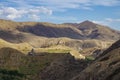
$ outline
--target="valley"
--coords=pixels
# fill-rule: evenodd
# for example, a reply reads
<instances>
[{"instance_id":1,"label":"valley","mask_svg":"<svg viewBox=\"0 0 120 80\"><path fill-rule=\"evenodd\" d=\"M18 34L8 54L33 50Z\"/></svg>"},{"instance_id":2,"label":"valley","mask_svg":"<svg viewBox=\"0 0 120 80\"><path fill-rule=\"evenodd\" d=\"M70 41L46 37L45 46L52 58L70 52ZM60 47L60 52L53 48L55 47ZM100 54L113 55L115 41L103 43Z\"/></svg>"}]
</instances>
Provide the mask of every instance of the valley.
<instances>
[{"instance_id":1,"label":"valley","mask_svg":"<svg viewBox=\"0 0 120 80\"><path fill-rule=\"evenodd\" d=\"M6 20L0 19L0 79L3 80L92 80L111 80L118 80L120 79L118 70L119 72L119 63L120 59L119 48L120 31L115 30L103 25L97 24L87 20L81 23L70 23L56 24L45 22L17 22L9 20ZM94 74L94 73L94 68L96 72L96 74ZM101 74L105 71L107 72L103 74L104 75ZM109 69L111 69L110 73ZM114 42L119 41L116 43ZM109 72L109 74L106 73ZM103 76L103 78L100 77ZM86 75L87 77L84 76Z\"/></svg>"}]
</instances>

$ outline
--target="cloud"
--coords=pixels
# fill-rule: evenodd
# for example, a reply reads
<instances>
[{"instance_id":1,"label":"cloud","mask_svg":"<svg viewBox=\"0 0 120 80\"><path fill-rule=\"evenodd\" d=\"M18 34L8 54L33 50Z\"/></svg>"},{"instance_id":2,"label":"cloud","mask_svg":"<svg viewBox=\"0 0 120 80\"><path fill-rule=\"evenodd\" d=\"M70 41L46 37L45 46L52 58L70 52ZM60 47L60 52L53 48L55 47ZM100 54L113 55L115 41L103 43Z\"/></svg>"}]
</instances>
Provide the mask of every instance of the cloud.
<instances>
[{"instance_id":1,"label":"cloud","mask_svg":"<svg viewBox=\"0 0 120 80\"><path fill-rule=\"evenodd\" d=\"M93 4L95 5L108 6L115 6L119 5L120 1L118 0L93 0Z\"/></svg>"},{"instance_id":2,"label":"cloud","mask_svg":"<svg viewBox=\"0 0 120 80\"><path fill-rule=\"evenodd\" d=\"M64 11L68 9L85 9L89 10L94 6L118 6L120 4L120 0L4 0L6 1L2 0L0 4L5 4L7 6L12 5L10 6L23 7L27 7L31 8L32 6L32 8L42 6L44 6L53 10L53 11L57 11L62 10Z\"/></svg>"},{"instance_id":3,"label":"cloud","mask_svg":"<svg viewBox=\"0 0 120 80\"><path fill-rule=\"evenodd\" d=\"M120 22L120 19L118 19L106 18L105 20L109 22Z\"/></svg>"},{"instance_id":4,"label":"cloud","mask_svg":"<svg viewBox=\"0 0 120 80\"><path fill-rule=\"evenodd\" d=\"M30 15L29 18L35 20L39 20L40 18L41 17L34 14L32 15Z\"/></svg>"},{"instance_id":5,"label":"cloud","mask_svg":"<svg viewBox=\"0 0 120 80\"><path fill-rule=\"evenodd\" d=\"M115 29L117 30L120 29L120 25L119 22L120 24L120 19L118 18L119 19L111 18L106 18L102 20L93 20L92 22L99 24L105 25Z\"/></svg>"},{"instance_id":6,"label":"cloud","mask_svg":"<svg viewBox=\"0 0 120 80\"><path fill-rule=\"evenodd\" d=\"M100 24L109 25L113 24L114 23L120 23L120 19L118 18L119 19L111 18L106 18L102 20L93 20L92 22Z\"/></svg>"},{"instance_id":7,"label":"cloud","mask_svg":"<svg viewBox=\"0 0 120 80\"><path fill-rule=\"evenodd\" d=\"M94 10L93 6L108 6L106 7L113 6L119 6L120 2L120 0L0 0L0 18L10 19L14 20L17 19L21 19L26 18L25 20L31 19L32 18L36 20L38 20L42 17L45 17L47 15L51 15L54 13L52 12L65 11L72 9L77 9L90 10Z\"/></svg>"},{"instance_id":8,"label":"cloud","mask_svg":"<svg viewBox=\"0 0 120 80\"><path fill-rule=\"evenodd\" d=\"M1 7L0 10L0 18L9 19L13 19L11 20L22 18L24 17L29 18L35 19L36 20L40 18L40 14L47 15L52 15L52 10L49 9L44 7L38 7L30 9L17 9L13 7ZM26 17L26 16L27 16L28 17ZM32 17L30 17L30 16L31 16Z\"/></svg>"},{"instance_id":9,"label":"cloud","mask_svg":"<svg viewBox=\"0 0 120 80\"><path fill-rule=\"evenodd\" d=\"M27 11L22 10L18 10L14 8L10 7L4 7L6 8L1 8L0 11L0 17L6 18L9 19L13 19L22 17L22 15Z\"/></svg>"},{"instance_id":10,"label":"cloud","mask_svg":"<svg viewBox=\"0 0 120 80\"><path fill-rule=\"evenodd\" d=\"M105 25L108 26L110 25L110 23L104 20L93 20L92 22L99 24Z\"/></svg>"},{"instance_id":11,"label":"cloud","mask_svg":"<svg viewBox=\"0 0 120 80\"><path fill-rule=\"evenodd\" d=\"M78 19L74 17L70 16L51 16L50 19L59 21L62 22L60 21L68 22L77 21Z\"/></svg>"},{"instance_id":12,"label":"cloud","mask_svg":"<svg viewBox=\"0 0 120 80\"><path fill-rule=\"evenodd\" d=\"M91 10L93 6L116 6L120 4L120 0L37 0L31 1L33 0L28 0L28 4L31 5L32 4L39 5L43 5L52 9L53 10L57 11L62 10L64 11L68 9L80 9Z\"/></svg>"}]
</instances>

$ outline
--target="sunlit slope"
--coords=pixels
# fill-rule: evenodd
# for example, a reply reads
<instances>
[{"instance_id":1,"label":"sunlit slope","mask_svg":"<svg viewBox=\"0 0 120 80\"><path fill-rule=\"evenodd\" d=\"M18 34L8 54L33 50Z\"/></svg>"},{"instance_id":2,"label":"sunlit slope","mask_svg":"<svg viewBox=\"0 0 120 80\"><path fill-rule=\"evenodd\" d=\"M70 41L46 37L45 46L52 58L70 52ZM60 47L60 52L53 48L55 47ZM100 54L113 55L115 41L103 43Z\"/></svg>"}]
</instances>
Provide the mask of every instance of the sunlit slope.
<instances>
[{"instance_id":1,"label":"sunlit slope","mask_svg":"<svg viewBox=\"0 0 120 80\"><path fill-rule=\"evenodd\" d=\"M20 51L21 52L26 54L27 53L32 49L32 45L31 47L28 43L21 43L17 44L13 43L10 43L1 39L0 40L0 48L7 47L13 48Z\"/></svg>"}]
</instances>

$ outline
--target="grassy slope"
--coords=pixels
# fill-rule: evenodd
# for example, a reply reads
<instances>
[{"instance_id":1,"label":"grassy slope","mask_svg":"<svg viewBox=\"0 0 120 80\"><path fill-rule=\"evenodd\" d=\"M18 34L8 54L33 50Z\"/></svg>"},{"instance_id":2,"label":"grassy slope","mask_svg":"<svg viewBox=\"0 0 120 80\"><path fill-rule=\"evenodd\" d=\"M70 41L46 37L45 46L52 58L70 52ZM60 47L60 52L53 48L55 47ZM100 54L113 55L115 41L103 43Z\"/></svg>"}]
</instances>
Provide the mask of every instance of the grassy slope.
<instances>
[{"instance_id":1,"label":"grassy slope","mask_svg":"<svg viewBox=\"0 0 120 80\"><path fill-rule=\"evenodd\" d=\"M1 39L0 40L0 48L4 47L8 47L16 49L20 51L25 54L29 52L32 48L32 46L31 46L27 43L21 43L17 44L13 43L10 43Z\"/></svg>"},{"instance_id":2,"label":"grassy slope","mask_svg":"<svg viewBox=\"0 0 120 80\"><path fill-rule=\"evenodd\" d=\"M24 55L24 54L20 52L15 49L10 48L6 47L7 48L1 48L0 51L0 62L1 60L0 65L0 69L5 69L9 71L10 70L16 70L20 72L22 74L26 75L29 80L34 80L34 79L38 80L36 78L38 73L44 69L45 67L49 66L51 62L57 59L59 59L63 57L63 56L70 55L65 53L66 52L62 53L46 53L48 52L42 53L36 53L38 54L31 56L33 55Z\"/></svg>"}]
</instances>

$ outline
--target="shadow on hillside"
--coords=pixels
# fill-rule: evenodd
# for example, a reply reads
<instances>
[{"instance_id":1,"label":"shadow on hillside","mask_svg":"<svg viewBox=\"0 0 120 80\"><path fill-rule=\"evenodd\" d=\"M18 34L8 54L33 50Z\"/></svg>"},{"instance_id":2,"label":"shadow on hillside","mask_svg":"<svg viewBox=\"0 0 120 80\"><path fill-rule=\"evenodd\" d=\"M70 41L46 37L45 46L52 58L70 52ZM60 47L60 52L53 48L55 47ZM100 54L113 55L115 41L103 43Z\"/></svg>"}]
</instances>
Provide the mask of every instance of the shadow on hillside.
<instances>
[{"instance_id":1,"label":"shadow on hillside","mask_svg":"<svg viewBox=\"0 0 120 80\"><path fill-rule=\"evenodd\" d=\"M24 39L24 36L21 34L14 34L10 31L6 31L0 30L0 38L1 38L9 42L11 42L16 43L14 42L18 43L16 42L22 42L20 40Z\"/></svg>"},{"instance_id":2,"label":"shadow on hillside","mask_svg":"<svg viewBox=\"0 0 120 80\"><path fill-rule=\"evenodd\" d=\"M85 68L86 68L89 62L90 61L82 60L75 60L73 56L70 55L72 54L66 53L67 54L61 53L37 53L33 55L25 55L18 51L14 49L10 48L3 48L1 49L0 50L0 69L17 70L21 73L25 74L27 76L26 78L33 80L38 80L42 78L42 80L68 80L79 73L80 72Z\"/></svg>"},{"instance_id":3,"label":"shadow on hillside","mask_svg":"<svg viewBox=\"0 0 120 80\"><path fill-rule=\"evenodd\" d=\"M64 28L66 27L63 28L62 26L62 28L58 27L52 27L48 25L49 26L46 26L42 24L37 24L33 26L29 26L27 25L23 27L25 28L18 27L18 29L19 31L31 33L36 35L39 36L47 37L52 38L52 37L55 38L62 37L66 37L76 39L83 39L84 38L81 34L74 30L68 27Z\"/></svg>"}]
</instances>

